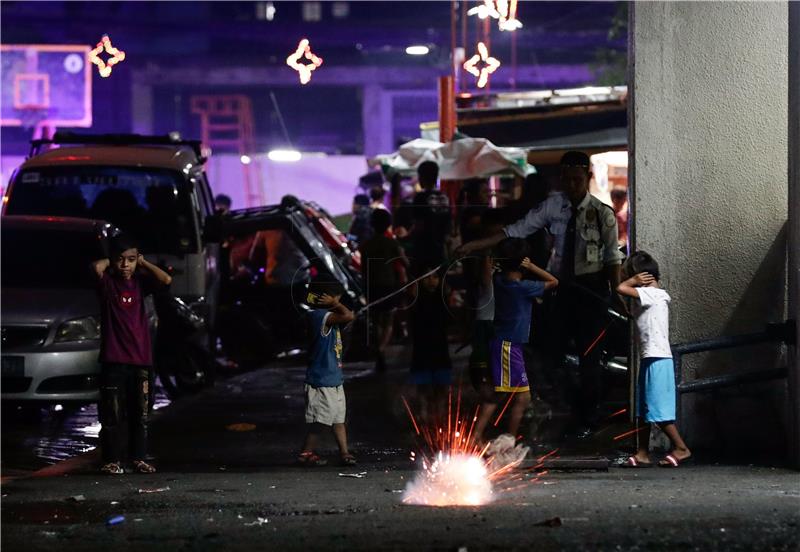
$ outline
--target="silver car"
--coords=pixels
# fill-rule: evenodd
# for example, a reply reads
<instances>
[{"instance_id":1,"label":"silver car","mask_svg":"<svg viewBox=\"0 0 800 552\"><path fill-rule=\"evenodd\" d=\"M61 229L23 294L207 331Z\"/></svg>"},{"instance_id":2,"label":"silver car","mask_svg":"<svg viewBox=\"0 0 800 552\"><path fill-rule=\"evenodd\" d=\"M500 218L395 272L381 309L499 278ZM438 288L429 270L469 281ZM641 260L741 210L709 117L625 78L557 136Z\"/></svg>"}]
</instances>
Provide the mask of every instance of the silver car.
<instances>
[{"instance_id":1,"label":"silver car","mask_svg":"<svg viewBox=\"0 0 800 552\"><path fill-rule=\"evenodd\" d=\"M106 239L118 231L108 223L92 220L55 217L5 216L2 220L2 319L2 381L0 386L3 401L94 402L99 398L100 307L94 277L90 269L91 261L107 256Z\"/></svg>"}]
</instances>

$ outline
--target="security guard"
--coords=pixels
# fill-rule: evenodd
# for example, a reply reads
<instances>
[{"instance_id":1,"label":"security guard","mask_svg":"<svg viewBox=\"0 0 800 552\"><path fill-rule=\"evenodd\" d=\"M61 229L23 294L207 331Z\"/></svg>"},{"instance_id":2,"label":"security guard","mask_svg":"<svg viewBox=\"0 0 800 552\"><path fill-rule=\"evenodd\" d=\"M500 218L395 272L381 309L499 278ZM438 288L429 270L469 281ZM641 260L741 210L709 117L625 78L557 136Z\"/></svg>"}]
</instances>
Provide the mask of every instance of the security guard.
<instances>
[{"instance_id":1,"label":"security guard","mask_svg":"<svg viewBox=\"0 0 800 552\"><path fill-rule=\"evenodd\" d=\"M559 278L560 284L550 312L547 328L548 333L543 340L558 361L562 360L570 338L574 338L580 360L580 389L575 406L584 433L596 426L598 400L601 393L600 348L596 344L605 326L607 301L613 297L617 305L622 303L613 291L620 282L620 267L622 255L618 248L617 222L613 210L587 192L592 175L589 157L584 152L568 151L561 158L561 181L564 192L552 194L523 218L504 228L503 232L487 238L467 243L460 248L459 253L464 254L493 246L506 237L525 238L544 227L554 237L554 245L548 269Z\"/></svg>"}]
</instances>

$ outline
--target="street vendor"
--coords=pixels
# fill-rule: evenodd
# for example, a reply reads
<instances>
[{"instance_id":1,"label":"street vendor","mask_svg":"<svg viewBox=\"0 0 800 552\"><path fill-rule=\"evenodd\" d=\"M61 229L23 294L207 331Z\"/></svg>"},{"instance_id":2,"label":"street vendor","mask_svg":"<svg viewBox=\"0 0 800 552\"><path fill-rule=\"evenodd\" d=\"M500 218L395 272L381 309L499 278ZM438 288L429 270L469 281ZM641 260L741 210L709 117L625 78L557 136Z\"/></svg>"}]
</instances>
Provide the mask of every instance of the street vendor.
<instances>
[{"instance_id":1,"label":"street vendor","mask_svg":"<svg viewBox=\"0 0 800 552\"><path fill-rule=\"evenodd\" d=\"M600 349L596 342L604 327L607 304L620 281L620 267L622 256L617 243L618 236L617 221L613 210L588 192L589 183L592 177L589 156L582 152L570 151L562 156L560 163L560 177L564 192L552 194L518 221L505 227L501 233L463 244L458 253L465 255L494 246L507 237L525 238L544 227L554 237L554 245L548 268L561 282L547 325L552 332L550 353L556 362L562 361L570 338L574 337L580 359L580 391L573 399L580 426L577 432L588 435L598 421L597 407L601 394ZM613 299L616 305L622 303L615 293Z\"/></svg>"}]
</instances>

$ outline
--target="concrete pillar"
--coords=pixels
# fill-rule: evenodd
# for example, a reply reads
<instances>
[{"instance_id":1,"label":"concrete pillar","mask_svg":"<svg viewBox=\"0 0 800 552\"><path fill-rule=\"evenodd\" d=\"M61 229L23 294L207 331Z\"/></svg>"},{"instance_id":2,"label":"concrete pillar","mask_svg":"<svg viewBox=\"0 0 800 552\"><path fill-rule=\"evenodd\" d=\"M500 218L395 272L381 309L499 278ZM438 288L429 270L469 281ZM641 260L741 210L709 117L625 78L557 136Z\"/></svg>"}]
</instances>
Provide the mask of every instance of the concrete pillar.
<instances>
[{"instance_id":1,"label":"concrete pillar","mask_svg":"<svg viewBox=\"0 0 800 552\"><path fill-rule=\"evenodd\" d=\"M362 118L364 142L364 156L369 157L379 154L393 152L396 148L393 142L393 122L392 97L381 85L368 84L363 87L362 108Z\"/></svg>"},{"instance_id":2,"label":"concrete pillar","mask_svg":"<svg viewBox=\"0 0 800 552\"><path fill-rule=\"evenodd\" d=\"M672 296L670 332L673 343L763 330L766 323L782 321L786 315L787 125L788 24L786 2L636 2L631 29L632 80L633 196L633 222L636 247L652 253L662 266L663 284ZM690 446L712 448L729 454L753 450L785 455L786 380L688 396L679 415ZM782 346L768 345L686 357L682 374L683 380L782 366L786 359Z\"/></svg>"},{"instance_id":3,"label":"concrete pillar","mask_svg":"<svg viewBox=\"0 0 800 552\"><path fill-rule=\"evenodd\" d=\"M131 128L133 133L148 135L153 134L153 90L152 85L138 82L134 73L131 88Z\"/></svg>"},{"instance_id":4,"label":"concrete pillar","mask_svg":"<svg viewBox=\"0 0 800 552\"><path fill-rule=\"evenodd\" d=\"M800 468L800 355L797 350L800 343L800 2L789 2L789 104L788 116L789 126L788 167L789 177L789 214L788 281L789 285L788 318L796 321L796 345L790 349L789 370L789 437L791 461L794 468Z\"/></svg>"}]
</instances>

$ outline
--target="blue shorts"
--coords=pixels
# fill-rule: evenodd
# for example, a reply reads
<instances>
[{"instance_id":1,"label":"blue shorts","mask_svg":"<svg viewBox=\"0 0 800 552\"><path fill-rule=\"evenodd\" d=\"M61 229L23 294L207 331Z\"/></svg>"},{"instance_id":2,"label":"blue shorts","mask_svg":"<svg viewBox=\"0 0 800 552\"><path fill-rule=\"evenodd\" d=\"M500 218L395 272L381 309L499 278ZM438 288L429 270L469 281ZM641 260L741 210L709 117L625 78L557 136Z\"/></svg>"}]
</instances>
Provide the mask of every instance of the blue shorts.
<instances>
[{"instance_id":1,"label":"blue shorts","mask_svg":"<svg viewBox=\"0 0 800 552\"><path fill-rule=\"evenodd\" d=\"M674 363L672 358L645 358L641 360L638 381L638 391L636 399L636 414L647 422L667 422L676 420L676 393Z\"/></svg>"},{"instance_id":2,"label":"blue shorts","mask_svg":"<svg viewBox=\"0 0 800 552\"><path fill-rule=\"evenodd\" d=\"M497 338L492 338L490 345L490 364L495 392L525 392L530 390L526 372L522 344L514 343Z\"/></svg>"},{"instance_id":3,"label":"blue shorts","mask_svg":"<svg viewBox=\"0 0 800 552\"><path fill-rule=\"evenodd\" d=\"M451 370L446 369L444 370L429 370L411 371L410 376L410 382L415 385L438 385L447 386L451 385L452 379Z\"/></svg>"}]
</instances>

